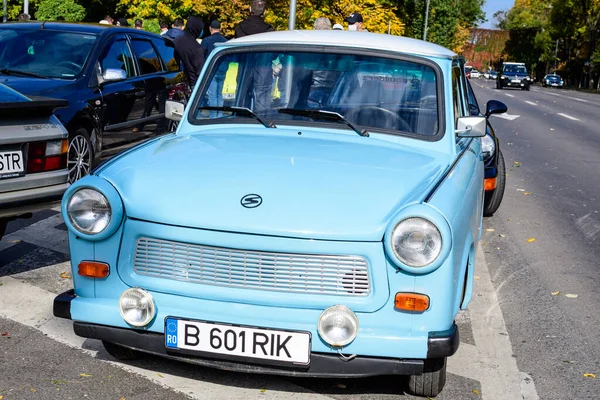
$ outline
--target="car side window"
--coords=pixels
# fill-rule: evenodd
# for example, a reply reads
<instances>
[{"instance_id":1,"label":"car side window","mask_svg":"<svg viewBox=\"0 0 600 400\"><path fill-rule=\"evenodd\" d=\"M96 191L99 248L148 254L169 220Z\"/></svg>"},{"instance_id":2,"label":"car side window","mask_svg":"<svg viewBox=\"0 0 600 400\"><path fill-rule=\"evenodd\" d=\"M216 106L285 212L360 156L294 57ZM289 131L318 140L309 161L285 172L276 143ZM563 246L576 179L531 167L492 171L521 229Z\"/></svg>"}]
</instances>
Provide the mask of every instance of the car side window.
<instances>
[{"instance_id":1,"label":"car side window","mask_svg":"<svg viewBox=\"0 0 600 400\"><path fill-rule=\"evenodd\" d=\"M147 40L134 39L131 42L133 50L139 61L142 76L143 75L161 72L162 68L158 55L151 42Z\"/></svg>"},{"instance_id":2,"label":"car side window","mask_svg":"<svg viewBox=\"0 0 600 400\"><path fill-rule=\"evenodd\" d=\"M459 66L455 65L452 69L452 75L453 97L454 114L454 118L455 124L459 117L467 116L466 108L465 93L463 82L461 78L461 70Z\"/></svg>"},{"instance_id":3,"label":"car side window","mask_svg":"<svg viewBox=\"0 0 600 400\"><path fill-rule=\"evenodd\" d=\"M180 71L180 65L175 56L175 51L173 46L167 46L165 42L168 39L153 39L152 41L155 47L158 51L160 56L167 71L171 72L175 72Z\"/></svg>"},{"instance_id":4,"label":"car side window","mask_svg":"<svg viewBox=\"0 0 600 400\"><path fill-rule=\"evenodd\" d=\"M480 114L480 109L475 96L471 85L470 82L467 82L468 99L469 111L471 115L476 116Z\"/></svg>"},{"instance_id":5,"label":"car side window","mask_svg":"<svg viewBox=\"0 0 600 400\"><path fill-rule=\"evenodd\" d=\"M102 74L109 69L125 70L127 79L128 78L135 76L135 70L132 55L125 39L119 40L111 44L109 48L104 53L99 61Z\"/></svg>"}]
</instances>

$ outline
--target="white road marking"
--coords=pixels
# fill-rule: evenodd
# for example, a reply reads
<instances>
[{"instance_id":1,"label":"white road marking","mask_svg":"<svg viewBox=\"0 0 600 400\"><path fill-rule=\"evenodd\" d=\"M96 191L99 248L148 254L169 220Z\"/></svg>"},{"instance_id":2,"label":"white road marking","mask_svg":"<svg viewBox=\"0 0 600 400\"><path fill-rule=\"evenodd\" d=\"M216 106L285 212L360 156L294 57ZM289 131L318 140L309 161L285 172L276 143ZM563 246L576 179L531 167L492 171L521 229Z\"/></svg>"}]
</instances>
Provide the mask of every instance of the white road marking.
<instances>
[{"instance_id":1,"label":"white road marking","mask_svg":"<svg viewBox=\"0 0 600 400\"><path fill-rule=\"evenodd\" d=\"M505 94L506 96L510 97L514 97L516 96L506 93Z\"/></svg>"},{"instance_id":2,"label":"white road marking","mask_svg":"<svg viewBox=\"0 0 600 400\"><path fill-rule=\"evenodd\" d=\"M578 121L581 119L579 119L563 113L559 113L557 114L568 119Z\"/></svg>"},{"instance_id":3,"label":"white road marking","mask_svg":"<svg viewBox=\"0 0 600 400\"><path fill-rule=\"evenodd\" d=\"M538 104L530 101L525 101L525 103L536 106L538 106Z\"/></svg>"},{"instance_id":4,"label":"white road marking","mask_svg":"<svg viewBox=\"0 0 600 400\"><path fill-rule=\"evenodd\" d=\"M504 119L511 120L511 121L521 116L519 115L513 115L505 113L501 114L493 114L495 117Z\"/></svg>"},{"instance_id":5,"label":"white road marking","mask_svg":"<svg viewBox=\"0 0 600 400\"><path fill-rule=\"evenodd\" d=\"M590 101L583 99L567 96L564 97L566 97L570 99L571 99L582 102L588 103Z\"/></svg>"}]
</instances>

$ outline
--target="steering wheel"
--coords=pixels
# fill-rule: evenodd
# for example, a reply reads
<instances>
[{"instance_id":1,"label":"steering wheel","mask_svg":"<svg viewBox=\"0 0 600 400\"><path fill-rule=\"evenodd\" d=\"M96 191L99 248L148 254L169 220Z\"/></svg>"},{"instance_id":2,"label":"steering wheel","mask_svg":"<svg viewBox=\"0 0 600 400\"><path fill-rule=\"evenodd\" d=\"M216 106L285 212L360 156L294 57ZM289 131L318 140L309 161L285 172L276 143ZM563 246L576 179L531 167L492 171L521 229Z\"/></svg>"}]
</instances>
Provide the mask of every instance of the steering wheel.
<instances>
[{"instance_id":1,"label":"steering wheel","mask_svg":"<svg viewBox=\"0 0 600 400\"><path fill-rule=\"evenodd\" d=\"M382 128L391 129L397 129L405 131L409 132L413 131L412 127L401 117L395 113L387 109L375 106L364 106L352 109L346 114L346 119L352 122L356 122L360 125L364 125L358 122L364 113L372 113L374 116L378 114L384 118L385 122Z\"/></svg>"},{"instance_id":2,"label":"steering wheel","mask_svg":"<svg viewBox=\"0 0 600 400\"><path fill-rule=\"evenodd\" d=\"M81 70L82 66L72 61L67 60L64 60L55 65L58 67L64 67L68 65L68 66L73 68L76 70ZM64 65L61 64L66 64Z\"/></svg>"}]
</instances>

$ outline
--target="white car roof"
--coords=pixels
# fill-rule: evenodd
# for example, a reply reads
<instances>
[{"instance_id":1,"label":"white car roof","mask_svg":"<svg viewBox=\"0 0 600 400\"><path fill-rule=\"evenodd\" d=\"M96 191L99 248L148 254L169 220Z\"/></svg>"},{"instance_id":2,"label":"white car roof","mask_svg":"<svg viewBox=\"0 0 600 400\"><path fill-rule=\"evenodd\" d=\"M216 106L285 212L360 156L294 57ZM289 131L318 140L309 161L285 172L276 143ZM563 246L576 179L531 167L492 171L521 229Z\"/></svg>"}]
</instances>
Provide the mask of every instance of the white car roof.
<instances>
[{"instance_id":1,"label":"white car roof","mask_svg":"<svg viewBox=\"0 0 600 400\"><path fill-rule=\"evenodd\" d=\"M276 31L252 35L228 41L223 45L230 46L253 44L297 44L316 45L360 48L391 51L416 55L431 56L446 58L452 58L458 55L452 51L439 45L416 39L385 34L336 30L295 30L293 31Z\"/></svg>"}]
</instances>

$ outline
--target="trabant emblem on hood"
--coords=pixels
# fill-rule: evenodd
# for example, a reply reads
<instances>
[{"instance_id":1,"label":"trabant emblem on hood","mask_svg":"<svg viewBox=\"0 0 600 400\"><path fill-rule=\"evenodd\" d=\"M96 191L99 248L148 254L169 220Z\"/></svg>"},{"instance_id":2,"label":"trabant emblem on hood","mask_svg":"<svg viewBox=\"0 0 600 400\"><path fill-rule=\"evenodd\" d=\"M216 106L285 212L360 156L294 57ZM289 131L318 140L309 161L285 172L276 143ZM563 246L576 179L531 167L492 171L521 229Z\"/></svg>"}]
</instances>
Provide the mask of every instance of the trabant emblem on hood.
<instances>
[{"instance_id":1,"label":"trabant emblem on hood","mask_svg":"<svg viewBox=\"0 0 600 400\"><path fill-rule=\"evenodd\" d=\"M261 205L262 203L262 198L260 195L256 194L246 194L240 201L242 206L246 208L255 208Z\"/></svg>"}]
</instances>

